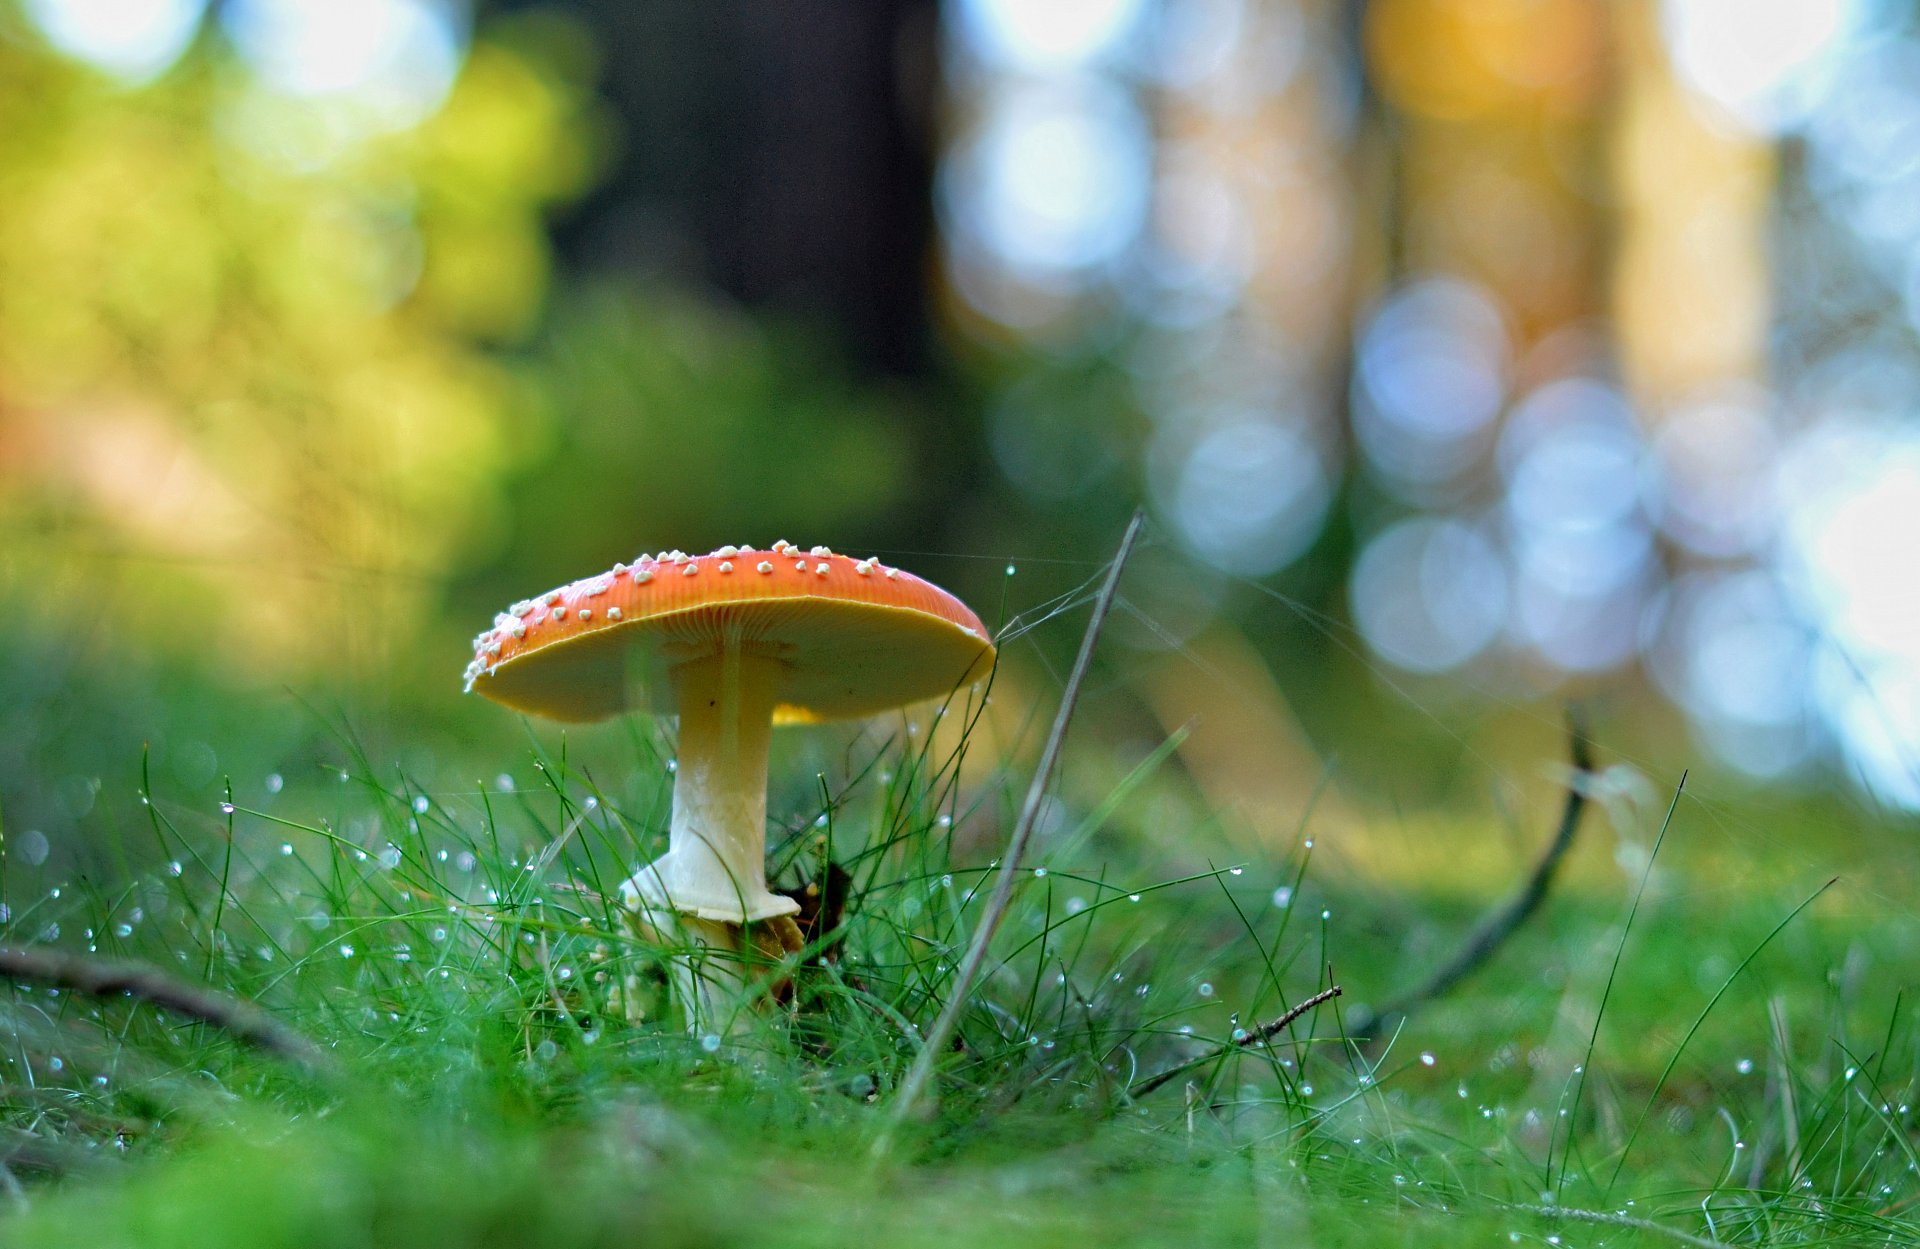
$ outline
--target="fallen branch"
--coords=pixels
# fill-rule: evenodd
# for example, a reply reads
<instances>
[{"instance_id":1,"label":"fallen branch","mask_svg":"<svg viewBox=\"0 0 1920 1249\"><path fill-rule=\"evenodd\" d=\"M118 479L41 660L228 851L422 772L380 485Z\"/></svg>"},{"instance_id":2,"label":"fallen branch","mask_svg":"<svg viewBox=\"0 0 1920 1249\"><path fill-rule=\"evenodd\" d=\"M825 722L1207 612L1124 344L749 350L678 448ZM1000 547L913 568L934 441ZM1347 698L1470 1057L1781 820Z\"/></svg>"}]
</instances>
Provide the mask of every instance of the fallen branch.
<instances>
[{"instance_id":1,"label":"fallen branch","mask_svg":"<svg viewBox=\"0 0 1920 1249\"><path fill-rule=\"evenodd\" d=\"M1009 906L1022 855L1036 825L1099 633L1115 598L1120 578L1143 523L1143 512L1136 510L1121 540L1093 609L1081 646L999 868L999 876L948 993L948 1000L924 1039L914 1061L895 1096L887 1124L873 1142L872 1156L877 1160L885 1155L897 1127L919 1111L935 1069L957 1028L960 1014L967 1007L969 990L985 962L992 939Z\"/></svg>"},{"instance_id":2,"label":"fallen branch","mask_svg":"<svg viewBox=\"0 0 1920 1249\"><path fill-rule=\"evenodd\" d=\"M1587 802L1583 779L1593 772L1593 757L1584 722L1577 708L1568 707L1567 716L1571 760L1575 776L1570 780L1556 833L1515 897L1483 918L1452 958L1416 987L1376 1010L1358 1009L1346 1021L1346 1038L1361 1045L1388 1031L1414 1009L1438 998L1489 961L1502 944L1537 911L1547 896L1560 865L1572 845Z\"/></svg>"},{"instance_id":3,"label":"fallen branch","mask_svg":"<svg viewBox=\"0 0 1920 1249\"><path fill-rule=\"evenodd\" d=\"M0 978L49 986L101 998L125 995L190 1019L215 1026L263 1050L316 1070L329 1070L332 1060L312 1042L251 1002L183 982L145 964L99 960L52 949L0 946Z\"/></svg>"},{"instance_id":4,"label":"fallen branch","mask_svg":"<svg viewBox=\"0 0 1920 1249\"><path fill-rule=\"evenodd\" d=\"M1310 1011L1342 994L1342 990L1337 984L1309 996L1277 1018L1197 1056L1162 1071L1131 1087L1127 1092L1135 1099L1146 1096L1181 1074L1211 1062L1238 1048L1248 1048L1264 1044Z\"/></svg>"}]
</instances>

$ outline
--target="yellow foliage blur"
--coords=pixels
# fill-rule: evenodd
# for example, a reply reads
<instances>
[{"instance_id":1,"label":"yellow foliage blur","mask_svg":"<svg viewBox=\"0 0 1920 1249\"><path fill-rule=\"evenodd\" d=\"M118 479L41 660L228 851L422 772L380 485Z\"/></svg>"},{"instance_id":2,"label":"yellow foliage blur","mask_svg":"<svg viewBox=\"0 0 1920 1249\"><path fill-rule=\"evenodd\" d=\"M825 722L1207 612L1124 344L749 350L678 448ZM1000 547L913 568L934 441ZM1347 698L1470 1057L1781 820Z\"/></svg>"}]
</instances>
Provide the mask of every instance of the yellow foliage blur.
<instances>
[{"instance_id":1,"label":"yellow foliage blur","mask_svg":"<svg viewBox=\"0 0 1920 1249\"><path fill-rule=\"evenodd\" d=\"M173 72L144 88L124 89L31 43L0 40L0 548L0 576L50 614L154 624L163 643L261 666L376 658L418 618L436 570L458 557L519 448L520 385L488 352L525 336L538 316L551 267L541 214L587 184L597 159L588 100L534 43L477 41L443 109L412 131L354 133L320 103L270 96L207 39Z\"/></svg>"}]
</instances>

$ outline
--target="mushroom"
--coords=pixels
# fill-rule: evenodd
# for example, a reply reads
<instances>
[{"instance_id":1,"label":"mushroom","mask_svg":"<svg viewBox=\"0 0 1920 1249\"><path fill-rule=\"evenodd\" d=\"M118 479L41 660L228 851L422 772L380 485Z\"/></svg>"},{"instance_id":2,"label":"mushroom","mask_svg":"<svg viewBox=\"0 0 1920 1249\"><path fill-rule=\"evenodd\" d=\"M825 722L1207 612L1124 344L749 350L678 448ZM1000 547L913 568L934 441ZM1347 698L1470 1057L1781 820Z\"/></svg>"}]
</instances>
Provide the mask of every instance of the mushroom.
<instances>
[{"instance_id":1,"label":"mushroom","mask_svg":"<svg viewBox=\"0 0 1920 1249\"><path fill-rule=\"evenodd\" d=\"M804 551L782 541L765 550L724 546L702 557L675 551L650 555L513 605L476 638L465 687L520 712L571 722L592 721L640 708L678 717L678 749L668 851L622 885L623 902L644 934L687 950L672 966L689 1027L697 1031L734 1025L751 988L743 955L796 953L801 944L794 901L769 890L765 875L766 791L771 730L775 725L865 716L954 691L985 674L996 653L978 617L953 595L902 570L813 547Z\"/></svg>"}]
</instances>

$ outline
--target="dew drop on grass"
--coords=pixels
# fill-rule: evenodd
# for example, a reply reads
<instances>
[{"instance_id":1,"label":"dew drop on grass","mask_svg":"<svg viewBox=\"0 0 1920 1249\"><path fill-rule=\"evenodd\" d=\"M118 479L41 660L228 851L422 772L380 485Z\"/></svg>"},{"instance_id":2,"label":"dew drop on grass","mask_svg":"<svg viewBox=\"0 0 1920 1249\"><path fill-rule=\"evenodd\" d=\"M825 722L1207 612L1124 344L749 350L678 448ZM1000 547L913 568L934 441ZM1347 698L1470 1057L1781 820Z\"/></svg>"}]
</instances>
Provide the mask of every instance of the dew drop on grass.
<instances>
[{"instance_id":1,"label":"dew drop on grass","mask_svg":"<svg viewBox=\"0 0 1920 1249\"><path fill-rule=\"evenodd\" d=\"M1088 904L1085 898L1076 895L1068 898L1065 904L1065 909L1068 915L1078 914L1086 909Z\"/></svg>"},{"instance_id":2,"label":"dew drop on grass","mask_svg":"<svg viewBox=\"0 0 1920 1249\"><path fill-rule=\"evenodd\" d=\"M1033 869L1033 876L1036 878L1045 878L1048 874L1048 869L1044 867L1038 867Z\"/></svg>"},{"instance_id":3,"label":"dew drop on grass","mask_svg":"<svg viewBox=\"0 0 1920 1249\"><path fill-rule=\"evenodd\" d=\"M596 796L590 795L584 799L583 808L588 811L592 811L597 809L599 805L599 801Z\"/></svg>"},{"instance_id":4,"label":"dew drop on grass","mask_svg":"<svg viewBox=\"0 0 1920 1249\"><path fill-rule=\"evenodd\" d=\"M1849 1066L1844 1073L1844 1078L1847 1082L1853 1080L1857 1074L1858 1068Z\"/></svg>"},{"instance_id":5,"label":"dew drop on grass","mask_svg":"<svg viewBox=\"0 0 1920 1249\"><path fill-rule=\"evenodd\" d=\"M1464 1100L1468 1097L1468 1090L1464 1083L1457 1084L1456 1092L1457 1097Z\"/></svg>"},{"instance_id":6,"label":"dew drop on grass","mask_svg":"<svg viewBox=\"0 0 1920 1249\"><path fill-rule=\"evenodd\" d=\"M128 923L123 922L115 925L114 930L115 937L125 938L130 937L133 931L132 925Z\"/></svg>"},{"instance_id":7,"label":"dew drop on grass","mask_svg":"<svg viewBox=\"0 0 1920 1249\"><path fill-rule=\"evenodd\" d=\"M402 854L397 846L390 844L380 851L378 858L379 866L384 870L393 870L401 864Z\"/></svg>"},{"instance_id":8,"label":"dew drop on grass","mask_svg":"<svg viewBox=\"0 0 1920 1249\"><path fill-rule=\"evenodd\" d=\"M515 782L511 775L503 772L495 778L495 786L498 791L505 793L515 793Z\"/></svg>"},{"instance_id":9,"label":"dew drop on grass","mask_svg":"<svg viewBox=\"0 0 1920 1249\"><path fill-rule=\"evenodd\" d=\"M1139 903L1142 899L1142 895L1138 893L1129 894L1129 901L1132 903Z\"/></svg>"},{"instance_id":10,"label":"dew drop on grass","mask_svg":"<svg viewBox=\"0 0 1920 1249\"><path fill-rule=\"evenodd\" d=\"M1009 563L1006 567L1005 571L1005 575L1009 577L1016 575L1016 568L1014 564Z\"/></svg>"},{"instance_id":11,"label":"dew drop on grass","mask_svg":"<svg viewBox=\"0 0 1920 1249\"><path fill-rule=\"evenodd\" d=\"M174 877L180 877L183 873L183 864L178 860L170 860L167 865L168 874ZM54 896L58 896L56 890Z\"/></svg>"},{"instance_id":12,"label":"dew drop on grass","mask_svg":"<svg viewBox=\"0 0 1920 1249\"><path fill-rule=\"evenodd\" d=\"M1243 867L1236 866L1229 869L1229 874L1236 877L1243 875L1244 871Z\"/></svg>"},{"instance_id":13,"label":"dew drop on grass","mask_svg":"<svg viewBox=\"0 0 1920 1249\"><path fill-rule=\"evenodd\" d=\"M1314 1092L1314 1087L1309 1084L1304 1084L1300 1086L1300 1093L1304 1096L1311 1096Z\"/></svg>"},{"instance_id":14,"label":"dew drop on grass","mask_svg":"<svg viewBox=\"0 0 1920 1249\"><path fill-rule=\"evenodd\" d=\"M1290 906L1293 896L1293 890L1291 886L1280 886L1272 892L1272 903L1277 908L1284 909Z\"/></svg>"},{"instance_id":15,"label":"dew drop on grass","mask_svg":"<svg viewBox=\"0 0 1920 1249\"><path fill-rule=\"evenodd\" d=\"M670 759L666 761L666 770L670 773L677 773L677 759Z\"/></svg>"},{"instance_id":16,"label":"dew drop on grass","mask_svg":"<svg viewBox=\"0 0 1920 1249\"><path fill-rule=\"evenodd\" d=\"M474 870L477 862L475 855L470 851L463 850L455 857L455 867L462 872L470 872Z\"/></svg>"},{"instance_id":17,"label":"dew drop on grass","mask_svg":"<svg viewBox=\"0 0 1920 1249\"><path fill-rule=\"evenodd\" d=\"M49 1067L52 1072L59 1072L64 1070L65 1064L63 1059L56 1055L49 1058Z\"/></svg>"},{"instance_id":18,"label":"dew drop on grass","mask_svg":"<svg viewBox=\"0 0 1920 1249\"><path fill-rule=\"evenodd\" d=\"M1437 1061L1436 1056L1430 1052L1422 1052L1419 1057L1419 1060L1423 1066L1430 1068L1434 1067Z\"/></svg>"},{"instance_id":19,"label":"dew drop on grass","mask_svg":"<svg viewBox=\"0 0 1920 1249\"><path fill-rule=\"evenodd\" d=\"M264 787L269 794L278 794L284 789L284 778L278 773L271 773L266 777Z\"/></svg>"},{"instance_id":20,"label":"dew drop on grass","mask_svg":"<svg viewBox=\"0 0 1920 1249\"><path fill-rule=\"evenodd\" d=\"M412 808L416 814L425 814L430 808L430 800L424 795L418 795L413 799Z\"/></svg>"},{"instance_id":21,"label":"dew drop on grass","mask_svg":"<svg viewBox=\"0 0 1920 1249\"><path fill-rule=\"evenodd\" d=\"M282 842L280 849L281 856L290 857L294 852L294 848L290 842Z\"/></svg>"},{"instance_id":22,"label":"dew drop on grass","mask_svg":"<svg viewBox=\"0 0 1920 1249\"><path fill-rule=\"evenodd\" d=\"M234 803L222 801L219 805L220 812L227 815L233 815L236 809Z\"/></svg>"},{"instance_id":23,"label":"dew drop on grass","mask_svg":"<svg viewBox=\"0 0 1920 1249\"><path fill-rule=\"evenodd\" d=\"M542 1040L535 1048L534 1055L537 1060L543 1063L550 1063L558 1056L559 1048L556 1042L550 1038Z\"/></svg>"},{"instance_id":24,"label":"dew drop on grass","mask_svg":"<svg viewBox=\"0 0 1920 1249\"><path fill-rule=\"evenodd\" d=\"M952 818L950 814L942 814L938 819L937 823L942 829L952 828Z\"/></svg>"},{"instance_id":25,"label":"dew drop on grass","mask_svg":"<svg viewBox=\"0 0 1920 1249\"><path fill-rule=\"evenodd\" d=\"M448 930L443 926L437 926L432 929L430 934L431 940L437 943L445 941L448 935Z\"/></svg>"},{"instance_id":26,"label":"dew drop on grass","mask_svg":"<svg viewBox=\"0 0 1920 1249\"><path fill-rule=\"evenodd\" d=\"M1329 921L1331 917L1331 913L1330 909L1324 909L1321 913L1321 919L1324 921Z\"/></svg>"},{"instance_id":27,"label":"dew drop on grass","mask_svg":"<svg viewBox=\"0 0 1920 1249\"><path fill-rule=\"evenodd\" d=\"M342 944L338 947L341 957L345 959L350 959L354 957L356 952L354 947L350 944Z\"/></svg>"},{"instance_id":28,"label":"dew drop on grass","mask_svg":"<svg viewBox=\"0 0 1920 1249\"><path fill-rule=\"evenodd\" d=\"M1198 985L1197 989L1198 995L1202 998L1212 998L1215 992L1214 987L1211 983L1203 982Z\"/></svg>"},{"instance_id":29,"label":"dew drop on grass","mask_svg":"<svg viewBox=\"0 0 1920 1249\"><path fill-rule=\"evenodd\" d=\"M708 1053L716 1053L721 1045L721 1039L718 1035L709 1033L701 1037L700 1044L702 1050Z\"/></svg>"}]
</instances>

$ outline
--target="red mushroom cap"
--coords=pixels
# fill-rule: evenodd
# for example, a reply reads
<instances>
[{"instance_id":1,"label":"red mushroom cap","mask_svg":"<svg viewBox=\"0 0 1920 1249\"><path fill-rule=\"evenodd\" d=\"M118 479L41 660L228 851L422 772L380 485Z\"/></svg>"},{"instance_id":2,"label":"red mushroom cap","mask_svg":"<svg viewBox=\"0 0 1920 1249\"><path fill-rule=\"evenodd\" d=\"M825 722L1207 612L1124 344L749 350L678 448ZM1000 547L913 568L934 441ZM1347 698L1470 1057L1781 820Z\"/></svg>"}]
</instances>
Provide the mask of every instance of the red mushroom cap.
<instances>
[{"instance_id":1,"label":"red mushroom cap","mask_svg":"<svg viewBox=\"0 0 1920 1249\"><path fill-rule=\"evenodd\" d=\"M724 636L781 661L783 678L774 721L798 722L863 716L948 693L986 674L996 651L978 617L953 595L922 579L878 562L780 543L769 549L723 547L702 557L673 552L638 559L515 605L475 640L475 657L466 670L467 688L516 710L564 721L592 721L635 709L674 710L669 667L717 650Z\"/></svg>"}]
</instances>

